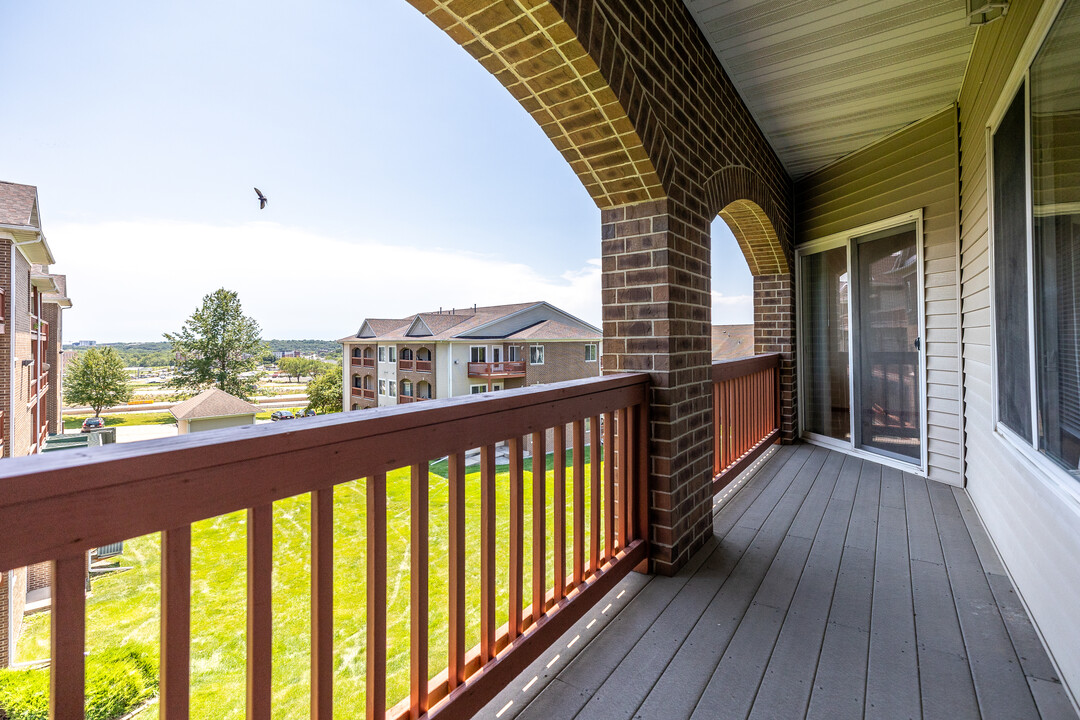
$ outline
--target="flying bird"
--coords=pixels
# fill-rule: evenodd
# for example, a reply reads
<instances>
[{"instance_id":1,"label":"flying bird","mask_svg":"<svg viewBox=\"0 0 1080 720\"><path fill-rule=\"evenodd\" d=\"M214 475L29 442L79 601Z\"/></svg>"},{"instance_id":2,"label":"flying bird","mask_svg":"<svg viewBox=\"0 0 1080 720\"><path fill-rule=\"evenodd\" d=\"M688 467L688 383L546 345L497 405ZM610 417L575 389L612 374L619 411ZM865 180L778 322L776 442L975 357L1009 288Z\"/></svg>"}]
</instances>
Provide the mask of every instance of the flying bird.
<instances>
[{"instance_id":1,"label":"flying bird","mask_svg":"<svg viewBox=\"0 0 1080 720\"><path fill-rule=\"evenodd\" d=\"M265 208L267 204L268 200L260 190L256 186L254 189L259 199L260 205L260 210Z\"/></svg>"}]
</instances>

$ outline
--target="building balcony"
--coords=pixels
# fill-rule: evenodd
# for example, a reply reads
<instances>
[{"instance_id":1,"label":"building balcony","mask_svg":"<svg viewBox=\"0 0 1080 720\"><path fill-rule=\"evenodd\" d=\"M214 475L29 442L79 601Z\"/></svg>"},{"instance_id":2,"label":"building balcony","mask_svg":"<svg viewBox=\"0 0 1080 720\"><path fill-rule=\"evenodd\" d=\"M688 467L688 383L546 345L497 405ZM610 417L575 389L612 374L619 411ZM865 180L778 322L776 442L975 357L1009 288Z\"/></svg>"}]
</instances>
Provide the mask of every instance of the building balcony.
<instances>
[{"instance_id":1,"label":"building balcony","mask_svg":"<svg viewBox=\"0 0 1080 720\"><path fill-rule=\"evenodd\" d=\"M0 499L0 570L52 560L52 717L82 717L84 698L86 615L85 554L88 549L152 533L161 533L161 717L187 718L191 687L192 522L246 511L246 699L248 717L271 717L275 624L271 602L275 549L274 502L300 497L310 504L310 655L306 658L312 717L329 717L337 683L361 677L366 718L571 717L980 717L1033 718L1072 710L965 492L851 456L808 445L776 447L779 398L776 355L714 366L712 432L715 452L710 536L674 577L643 575L650 552L648 374L615 375L477 397L434 400L422 406L340 414L219 433L6 461L0 469L5 492ZM347 503L359 503L363 513L364 620L358 666L343 668L334 622L335 564L335 517ZM545 483L533 483L524 437L537 457L570 458L545 471ZM445 644L446 668L430 667L432 637ZM432 462L445 463L446 480L431 482ZM447 590L433 610L430 579ZM394 585L400 562L409 569L401 593ZM499 443L506 443L504 466L497 469Z\"/></svg>"},{"instance_id":2,"label":"building balcony","mask_svg":"<svg viewBox=\"0 0 1080 720\"><path fill-rule=\"evenodd\" d=\"M408 360L399 358L397 362L399 371L414 371L415 362L414 360L408 359Z\"/></svg>"},{"instance_id":3,"label":"building balcony","mask_svg":"<svg viewBox=\"0 0 1080 720\"><path fill-rule=\"evenodd\" d=\"M360 399L375 400L375 389L367 389L352 387L352 397L355 399Z\"/></svg>"},{"instance_id":4,"label":"building balcony","mask_svg":"<svg viewBox=\"0 0 1080 720\"><path fill-rule=\"evenodd\" d=\"M468 373L469 377L483 378L512 378L525 377L526 369L526 363L523 361L511 361L509 362L497 362L493 363L471 362L468 365Z\"/></svg>"},{"instance_id":5,"label":"building balcony","mask_svg":"<svg viewBox=\"0 0 1080 720\"><path fill-rule=\"evenodd\" d=\"M351 367L371 368L375 368L375 359L373 358L351 357Z\"/></svg>"}]
</instances>

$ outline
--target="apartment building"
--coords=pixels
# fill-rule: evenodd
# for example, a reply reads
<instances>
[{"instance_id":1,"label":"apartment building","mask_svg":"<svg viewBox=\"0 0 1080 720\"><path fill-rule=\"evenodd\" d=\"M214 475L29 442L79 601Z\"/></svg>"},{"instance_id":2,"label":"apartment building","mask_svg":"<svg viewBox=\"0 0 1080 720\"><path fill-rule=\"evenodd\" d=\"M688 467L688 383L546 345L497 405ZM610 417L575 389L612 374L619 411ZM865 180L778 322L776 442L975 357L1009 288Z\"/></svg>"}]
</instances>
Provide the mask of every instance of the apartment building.
<instances>
[{"instance_id":1,"label":"apartment building","mask_svg":"<svg viewBox=\"0 0 1080 720\"><path fill-rule=\"evenodd\" d=\"M72 305L67 293L66 277L48 272L54 259L41 228L36 187L0 181L0 443L3 459L39 453L48 434L62 432L61 410L62 346L62 310ZM51 580L46 563L0 573L0 668L12 663L14 646L19 634L27 594L48 587Z\"/></svg>"},{"instance_id":2,"label":"apartment building","mask_svg":"<svg viewBox=\"0 0 1080 720\"><path fill-rule=\"evenodd\" d=\"M344 349L343 408L353 410L492 391L506 390L533 385L600 376L600 330L543 301L537 302L420 313L399 319L366 318L355 335L340 339Z\"/></svg>"}]
</instances>

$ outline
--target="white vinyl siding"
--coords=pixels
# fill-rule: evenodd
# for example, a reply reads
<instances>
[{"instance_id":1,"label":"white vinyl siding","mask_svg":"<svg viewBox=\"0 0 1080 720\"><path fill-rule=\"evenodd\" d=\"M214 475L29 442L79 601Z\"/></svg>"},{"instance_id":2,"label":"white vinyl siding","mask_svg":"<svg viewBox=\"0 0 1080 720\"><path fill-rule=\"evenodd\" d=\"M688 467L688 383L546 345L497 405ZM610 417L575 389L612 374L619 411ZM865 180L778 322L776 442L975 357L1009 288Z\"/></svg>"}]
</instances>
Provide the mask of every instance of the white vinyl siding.
<instances>
[{"instance_id":1,"label":"white vinyl siding","mask_svg":"<svg viewBox=\"0 0 1080 720\"><path fill-rule=\"evenodd\" d=\"M1039 11L1058 4L1034 2L1011 3L1007 17L979 30L959 98L961 165L961 257L965 458L967 490L1064 678L1075 696L1080 687L1080 617L1070 601L1080 584L1080 523L1080 498L1029 462L994 427L989 268L989 211L987 173L987 137L993 114L1012 98L1020 76L1040 43L1039 33L1032 32Z\"/></svg>"},{"instance_id":2,"label":"white vinyl siding","mask_svg":"<svg viewBox=\"0 0 1080 720\"><path fill-rule=\"evenodd\" d=\"M833 235L921 208L923 212L923 273L925 308L927 473L929 478L960 486L960 423L957 258L958 248L956 107L951 107L796 183L796 202L800 243Z\"/></svg>"}]
</instances>

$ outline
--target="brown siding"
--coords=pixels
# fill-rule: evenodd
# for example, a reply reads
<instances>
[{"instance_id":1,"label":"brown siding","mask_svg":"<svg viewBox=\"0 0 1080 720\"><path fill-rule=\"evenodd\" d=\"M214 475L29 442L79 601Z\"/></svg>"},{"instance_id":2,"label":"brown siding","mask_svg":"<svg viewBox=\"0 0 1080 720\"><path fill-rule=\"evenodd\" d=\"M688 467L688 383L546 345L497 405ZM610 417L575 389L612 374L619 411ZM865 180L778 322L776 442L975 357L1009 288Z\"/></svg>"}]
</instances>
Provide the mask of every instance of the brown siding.
<instances>
[{"instance_id":1,"label":"brown siding","mask_svg":"<svg viewBox=\"0 0 1080 720\"><path fill-rule=\"evenodd\" d=\"M521 356L526 362L526 385L544 384L591 377L598 377L600 368L599 358L594 362L585 362L585 344L596 344L599 351L599 341L595 343L571 342L539 342L522 345ZM544 365L534 365L529 362L529 345L545 345Z\"/></svg>"}]
</instances>

